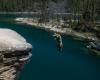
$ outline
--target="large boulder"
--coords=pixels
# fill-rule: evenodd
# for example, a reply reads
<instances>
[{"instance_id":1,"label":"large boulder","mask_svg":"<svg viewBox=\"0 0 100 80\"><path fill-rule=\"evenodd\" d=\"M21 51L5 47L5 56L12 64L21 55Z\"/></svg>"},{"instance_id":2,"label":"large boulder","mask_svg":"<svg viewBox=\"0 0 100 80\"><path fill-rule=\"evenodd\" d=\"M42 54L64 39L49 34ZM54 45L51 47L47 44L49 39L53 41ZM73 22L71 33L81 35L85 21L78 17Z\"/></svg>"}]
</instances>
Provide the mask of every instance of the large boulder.
<instances>
[{"instance_id":1,"label":"large boulder","mask_svg":"<svg viewBox=\"0 0 100 80\"><path fill-rule=\"evenodd\" d=\"M29 61L30 57L32 56L31 52L32 48L32 45L28 43L27 42L23 37L16 32L12 30L8 29L2 29L4 28L0 29L0 80L14 80L18 79L18 75L21 70L26 62Z\"/></svg>"}]
</instances>

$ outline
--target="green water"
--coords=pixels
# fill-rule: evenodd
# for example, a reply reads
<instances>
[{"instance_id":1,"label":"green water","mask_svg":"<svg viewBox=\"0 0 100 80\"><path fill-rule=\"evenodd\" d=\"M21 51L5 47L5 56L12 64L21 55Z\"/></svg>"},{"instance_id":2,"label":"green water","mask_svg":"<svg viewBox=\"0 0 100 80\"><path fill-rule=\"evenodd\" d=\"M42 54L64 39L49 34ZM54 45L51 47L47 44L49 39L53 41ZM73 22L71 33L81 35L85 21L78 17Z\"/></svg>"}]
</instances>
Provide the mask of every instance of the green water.
<instances>
[{"instance_id":1,"label":"green water","mask_svg":"<svg viewBox=\"0 0 100 80\"><path fill-rule=\"evenodd\" d=\"M47 32L46 31L34 28L28 25L24 25L11 23L9 22L5 22L1 20L0 21L0 27L3 28L8 28L12 29L16 31L26 38L28 42L32 44L33 45L33 49L32 53L33 55L29 63L27 63L21 73L19 80L100 80L100 58L95 56L89 55L89 53L87 49L85 48L86 44L83 42L75 40L71 37L66 36L62 35L64 46L64 48L62 52L58 52L56 48L56 44L54 38L52 36L53 33ZM10 16L9 17L10 19ZM8 17L7 18L8 20Z\"/></svg>"}]
</instances>

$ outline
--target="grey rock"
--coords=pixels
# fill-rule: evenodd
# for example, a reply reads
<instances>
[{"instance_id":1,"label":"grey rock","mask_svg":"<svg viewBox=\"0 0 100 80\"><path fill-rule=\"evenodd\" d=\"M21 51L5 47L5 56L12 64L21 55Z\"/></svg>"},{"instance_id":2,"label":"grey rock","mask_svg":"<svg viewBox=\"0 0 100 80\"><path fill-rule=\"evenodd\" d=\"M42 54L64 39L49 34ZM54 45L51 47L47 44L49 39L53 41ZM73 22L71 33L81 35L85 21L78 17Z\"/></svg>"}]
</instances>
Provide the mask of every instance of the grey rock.
<instances>
[{"instance_id":1,"label":"grey rock","mask_svg":"<svg viewBox=\"0 0 100 80\"><path fill-rule=\"evenodd\" d=\"M8 29L0 29L0 80L17 80L20 72L23 68L25 63L26 64L28 62L32 55L31 53L32 47L32 45L28 43L27 42L23 37L16 32L12 30Z\"/></svg>"}]
</instances>

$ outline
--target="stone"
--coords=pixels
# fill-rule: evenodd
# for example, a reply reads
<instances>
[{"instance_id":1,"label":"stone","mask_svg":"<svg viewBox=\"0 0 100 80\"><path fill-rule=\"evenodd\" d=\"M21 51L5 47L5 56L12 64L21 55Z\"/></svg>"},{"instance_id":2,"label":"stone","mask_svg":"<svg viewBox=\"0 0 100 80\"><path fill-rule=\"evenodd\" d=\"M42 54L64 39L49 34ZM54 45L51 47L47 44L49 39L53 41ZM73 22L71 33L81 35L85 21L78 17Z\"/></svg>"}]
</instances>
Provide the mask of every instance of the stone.
<instances>
[{"instance_id":1,"label":"stone","mask_svg":"<svg viewBox=\"0 0 100 80\"><path fill-rule=\"evenodd\" d=\"M20 72L23 68L25 63L26 64L28 62L32 55L31 51L32 49L32 45L27 42L26 39L24 39L21 35L14 31L10 29L2 28L0 28L0 80L17 80Z\"/></svg>"}]
</instances>

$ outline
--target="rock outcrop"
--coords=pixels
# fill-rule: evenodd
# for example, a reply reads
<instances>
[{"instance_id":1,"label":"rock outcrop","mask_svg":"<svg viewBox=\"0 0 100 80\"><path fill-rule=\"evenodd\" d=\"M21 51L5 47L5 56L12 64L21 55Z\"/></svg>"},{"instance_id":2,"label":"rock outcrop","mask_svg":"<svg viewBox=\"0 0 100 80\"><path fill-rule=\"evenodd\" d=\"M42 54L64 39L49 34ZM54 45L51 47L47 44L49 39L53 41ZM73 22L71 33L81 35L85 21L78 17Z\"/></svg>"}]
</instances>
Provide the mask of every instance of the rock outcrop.
<instances>
[{"instance_id":1,"label":"rock outcrop","mask_svg":"<svg viewBox=\"0 0 100 80\"><path fill-rule=\"evenodd\" d=\"M26 40L16 32L12 30L8 29L0 29L0 80L18 80L18 77L20 72L24 66L25 62L26 64L28 60L29 62L30 57L32 56L31 52L32 48L32 45L26 42Z\"/></svg>"}]
</instances>

